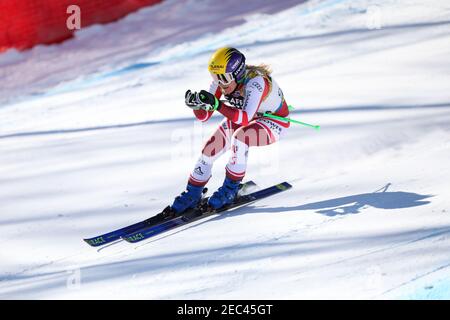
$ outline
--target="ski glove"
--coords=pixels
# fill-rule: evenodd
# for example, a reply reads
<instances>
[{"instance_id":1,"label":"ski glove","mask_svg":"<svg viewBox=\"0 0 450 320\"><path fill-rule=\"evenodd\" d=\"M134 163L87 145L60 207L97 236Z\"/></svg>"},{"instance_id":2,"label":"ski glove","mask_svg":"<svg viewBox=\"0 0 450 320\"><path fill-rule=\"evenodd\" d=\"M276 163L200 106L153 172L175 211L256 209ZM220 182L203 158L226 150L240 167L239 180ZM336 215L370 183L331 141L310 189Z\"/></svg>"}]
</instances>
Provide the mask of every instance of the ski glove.
<instances>
[{"instance_id":1,"label":"ski glove","mask_svg":"<svg viewBox=\"0 0 450 320\"><path fill-rule=\"evenodd\" d=\"M201 101L207 105L207 106L209 108L204 110L211 111L218 110L220 107L220 102L214 95L207 91L203 90L201 90L199 94L199 97Z\"/></svg>"},{"instance_id":2,"label":"ski glove","mask_svg":"<svg viewBox=\"0 0 450 320\"><path fill-rule=\"evenodd\" d=\"M216 104L216 100L215 96L204 90L201 90L200 93L194 92L190 91L192 90L187 90L185 94L185 102L187 106L194 110L197 110L202 109L208 111L212 111L217 109ZM217 104L218 106L218 102L217 100Z\"/></svg>"},{"instance_id":3,"label":"ski glove","mask_svg":"<svg viewBox=\"0 0 450 320\"><path fill-rule=\"evenodd\" d=\"M200 101L199 97L197 92L191 92L191 90L187 90L185 94L185 104L189 107L194 110L199 110L204 104L204 103Z\"/></svg>"}]
</instances>

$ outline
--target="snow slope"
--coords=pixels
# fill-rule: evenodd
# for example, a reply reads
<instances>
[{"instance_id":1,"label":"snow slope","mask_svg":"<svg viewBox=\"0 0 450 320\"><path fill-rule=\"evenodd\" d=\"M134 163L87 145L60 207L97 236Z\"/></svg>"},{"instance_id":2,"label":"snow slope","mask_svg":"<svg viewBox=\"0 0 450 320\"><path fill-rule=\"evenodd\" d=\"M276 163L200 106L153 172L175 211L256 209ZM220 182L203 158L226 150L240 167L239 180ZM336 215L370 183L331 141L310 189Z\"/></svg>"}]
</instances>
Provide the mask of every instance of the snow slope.
<instances>
[{"instance_id":1,"label":"snow slope","mask_svg":"<svg viewBox=\"0 0 450 320\"><path fill-rule=\"evenodd\" d=\"M174 1L169 0L112 24L87 28L78 33L75 39L57 46L40 46L23 54L12 51L0 55L0 226L0 298L65 299L73 298L200 299L428 299L450 299L450 165L450 5L442 1L394 0L244 2L232 0ZM281 143L251 150L247 177L264 186L287 180L295 187L288 192L135 245L120 242L99 250L88 247L81 239L135 222L158 212L182 190L203 143L221 119L218 115L203 125L195 121L183 100L185 90L206 88L210 80L205 66L212 51L223 45L235 45L245 53L249 62L271 64L289 103L296 107L293 118L323 126L321 131L293 125ZM214 189L222 183L226 156L215 164L209 188Z\"/></svg>"}]
</instances>

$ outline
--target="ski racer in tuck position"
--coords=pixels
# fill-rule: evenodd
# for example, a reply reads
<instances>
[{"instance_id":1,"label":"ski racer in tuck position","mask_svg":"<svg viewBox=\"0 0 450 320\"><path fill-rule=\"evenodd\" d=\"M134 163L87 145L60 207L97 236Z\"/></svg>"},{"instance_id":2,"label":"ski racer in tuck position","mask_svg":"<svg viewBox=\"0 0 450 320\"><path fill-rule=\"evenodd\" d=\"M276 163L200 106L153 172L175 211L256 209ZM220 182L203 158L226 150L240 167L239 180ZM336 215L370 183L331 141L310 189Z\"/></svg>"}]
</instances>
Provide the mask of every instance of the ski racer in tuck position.
<instances>
[{"instance_id":1,"label":"ski racer in tuck position","mask_svg":"<svg viewBox=\"0 0 450 320\"><path fill-rule=\"evenodd\" d=\"M272 77L270 69L264 64L259 66L247 65L243 54L235 48L225 47L217 50L210 59L208 68L213 80L209 90L203 90L199 92L187 91L185 95L185 104L192 109L197 119L204 122L208 120L215 111L219 112L225 117L218 127L206 143L188 181L186 190L176 197L171 207L176 214L181 214L188 209L196 207L202 198L203 189L211 177L211 171L214 161L230 149L231 154L225 169L226 176L222 186L208 199L208 205L214 209L218 209L233 202L237 194L239 185L245 175L249 148L268 145L277 142L290 126L290 122L266 117L263 113L270 113L276 116L285 117L289 116L289 109L282 92L278 85ZM223 95L225 102L221 101Z\"/></svg>"}]
</instances>

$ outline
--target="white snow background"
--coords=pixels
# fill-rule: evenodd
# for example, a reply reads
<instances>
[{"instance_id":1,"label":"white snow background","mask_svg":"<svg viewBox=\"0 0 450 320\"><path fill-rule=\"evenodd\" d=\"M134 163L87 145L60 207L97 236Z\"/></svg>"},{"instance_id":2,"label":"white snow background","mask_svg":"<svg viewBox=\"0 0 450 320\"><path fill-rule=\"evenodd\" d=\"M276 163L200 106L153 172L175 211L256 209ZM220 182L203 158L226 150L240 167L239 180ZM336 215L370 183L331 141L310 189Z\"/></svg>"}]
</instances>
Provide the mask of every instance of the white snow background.
<instances>
[{"instance_id":1,"label":"white snow background","mask_svg":"<svg viewBox=\"0 0 450 320\"><path fill-rule=\"evenodd\" d=\"M39 46L25 52L9 51L0 55L0 299L352 299L450 299L450 1L389 0L258 1L214 0L166 0L161 4L141 10L117 22L83 29L71 40L59 45ZM184 91L208 88L207 60L217 47L232 45L246 53L248 63L270 63L289 104L296 108L292 118L322 126L320 131L293 124L280 144L250 150L247 177L263 187L286 180L294 186L292 190L245 207L137 244L119 242L101 249L91 248L81 240L155 215L183 190L204 141L223 117L217 116L202 126L184 104ZM227 155L216 163L209 187L212 191L222 184Z\"/></svg>"}]
</instances>

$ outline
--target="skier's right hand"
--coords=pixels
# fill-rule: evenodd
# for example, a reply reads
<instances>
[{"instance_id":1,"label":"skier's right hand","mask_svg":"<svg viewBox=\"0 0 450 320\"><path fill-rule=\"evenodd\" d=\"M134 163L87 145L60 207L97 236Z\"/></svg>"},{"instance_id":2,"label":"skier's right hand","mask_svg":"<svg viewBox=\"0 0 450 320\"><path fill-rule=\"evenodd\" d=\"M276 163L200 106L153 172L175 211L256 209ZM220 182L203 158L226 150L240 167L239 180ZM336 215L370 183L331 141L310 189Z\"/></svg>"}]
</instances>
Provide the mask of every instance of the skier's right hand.
<instances>
[{"instance_id":1,"label":"skier's right hand","mask_svg":"<svg viewBox=\"0 0 450 320\"><path fill-rule=\"evenodd\" d=\"M201 101L198 93L196 92L191 92L191 90L187 90L185 94L185 104L192 109L195 110L203 109L206 105Z\"/></svg>"}]
</instances>

